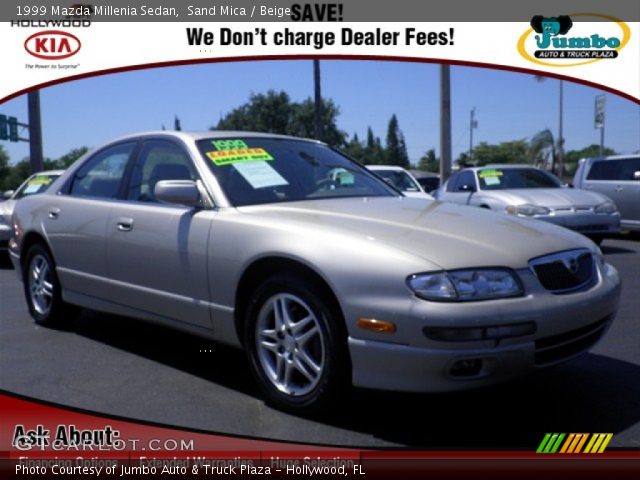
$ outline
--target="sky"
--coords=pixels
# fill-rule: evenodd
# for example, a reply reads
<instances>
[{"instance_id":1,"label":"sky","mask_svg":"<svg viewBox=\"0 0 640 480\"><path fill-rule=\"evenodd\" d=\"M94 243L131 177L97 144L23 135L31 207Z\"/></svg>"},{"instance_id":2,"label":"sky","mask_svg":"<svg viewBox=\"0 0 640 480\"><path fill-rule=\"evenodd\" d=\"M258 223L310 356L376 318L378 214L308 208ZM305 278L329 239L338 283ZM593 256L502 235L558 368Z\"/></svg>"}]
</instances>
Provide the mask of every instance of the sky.
<instances>
[{"instance_id":1,"label":"sky","mask_svg":"<svg viewBox=\"0 0 640 480\"><path fill-rule=\"evenodd\" d=\"M93 147L122 135L173 126L174 114L179 117L183 130L205 130L216 124L221 116L247 101L251 93L264 93L270 89L286 91L295 102L313 96L313 70L311 60L233 62L158 68L113 74L73 81L41 90L44 156L57 158L80 146ZM369 125L384 143L389 118L395 113L406 140L410 160L415 164L428 149L439 151L439 66L431 64L377 61L323 60L321 66L323 97L333 99L340 109L337 126L349 134L357 133L362 141ZM558 80L549 78L539 82L532 75L483 68L451 66L453 159L469 149L469 115L474 106L478 128L474 130L474 144L484 141L490 143L529 138L548 127L556 136L558 129ZM594 98L603 91L570 82L564 82L564 133L566 150L579 149L599 141L599 131L594 129ZM606 92L606 119L605 144L620 153L640 152L640 105ZM0 105L0 113L16 117L23 122L27 122L27 99L25 95ZM28 143L2 142L13 164L29 155Z\"/></svg>"}]
</instances>

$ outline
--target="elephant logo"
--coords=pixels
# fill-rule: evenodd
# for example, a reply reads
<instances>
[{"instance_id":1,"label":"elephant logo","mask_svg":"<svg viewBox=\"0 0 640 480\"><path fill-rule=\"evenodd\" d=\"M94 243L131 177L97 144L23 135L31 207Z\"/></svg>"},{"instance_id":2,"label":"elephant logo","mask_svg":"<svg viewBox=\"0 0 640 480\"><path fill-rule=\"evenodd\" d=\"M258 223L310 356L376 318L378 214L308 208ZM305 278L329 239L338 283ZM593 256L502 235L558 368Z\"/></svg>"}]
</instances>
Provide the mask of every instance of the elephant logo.
<instances>
[{"instance_id":1,"label":"elephant logo","mask_svg":"<svg viewBox=\"0 0 640 480\"><path fill-rule=\"evenodd\" d=\"M551 43L551 38L560 35L566 35L573 25L573 23L570 17L566 15L561 15L557 17L544 17L540 15L536 15L532 19L530 23L531 26L536 33L541 34L535 36L537 42L538 48L548 48Z\"/></svg>"}]
</instances>

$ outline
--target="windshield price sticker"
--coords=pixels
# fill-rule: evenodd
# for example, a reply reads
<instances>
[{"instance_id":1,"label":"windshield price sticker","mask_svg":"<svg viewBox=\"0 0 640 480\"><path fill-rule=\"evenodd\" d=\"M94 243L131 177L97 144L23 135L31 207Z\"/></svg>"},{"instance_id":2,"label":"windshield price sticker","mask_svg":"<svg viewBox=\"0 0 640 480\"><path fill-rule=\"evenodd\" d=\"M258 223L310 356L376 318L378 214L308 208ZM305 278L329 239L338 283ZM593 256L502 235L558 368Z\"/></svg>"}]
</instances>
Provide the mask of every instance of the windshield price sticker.
<instances>
[{"instance_id":1,"label":"windshield price sticker","mask_svg":"<svg viewBox=\"0 0 640 480\"><path fill-rule=\"evenodd\" d=\"M247 144L242 140L235 139L227 139L223 140L214 140L211 142L217 150L227 150L244 149L249 148Z\"/></svg>"},{"instance_id":2,"label":"windshield price sticker","mask_svg":"<svg viewBox=\"0 0 640 480\"><path fill-rule=\"evenodd\" d=\"M52 178L51 177L43 176L37 176L28 182L29 187L30 186L41 185L47 185L52 182Z\"/></svg>"},{"instance_id":3,"label":"windshield price sticker","mask_svg":"<svg viewBox=\"0 0 640 480\"><path fill-rule=\"evenodd\" d=\"M481 170L478 175L480 178L493 177L498 177L503 176L503 172L498 170L493 169L490 169L486 170Z\"/></svg>"},{"instance_id":4,"label":"windshield price sticker","mask_svg":"<svg viewBox=\"0 0 640 480\"><path fill-rule=\"evenodd\" d=\"M205 154L212 160L215 165L220 166L228 165L241 162L250 161L270 161L274 159L267 151L262 148L240 148L236 149L230 149L226 150L210 151Z\"/></svg>"}]
</instances>

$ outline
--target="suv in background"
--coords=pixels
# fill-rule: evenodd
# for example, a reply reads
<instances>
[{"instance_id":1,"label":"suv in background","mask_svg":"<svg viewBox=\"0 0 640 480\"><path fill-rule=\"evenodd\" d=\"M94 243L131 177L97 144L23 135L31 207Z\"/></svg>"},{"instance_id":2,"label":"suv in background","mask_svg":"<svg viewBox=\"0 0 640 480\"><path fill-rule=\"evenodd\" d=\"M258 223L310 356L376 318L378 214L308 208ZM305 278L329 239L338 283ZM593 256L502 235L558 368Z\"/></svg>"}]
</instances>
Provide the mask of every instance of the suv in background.
<instances>
[{"instance_id":1,"label":"suv in background","mask_svg":"<svg viewBox=\"0 0 640 480\"><path fill-rule=\"evenodd\" d=\"M618 208L621 216L621 228L625 230L640 231L640 153L631 155L623 155L600 158L588 158L580 160L573 181L575 187L602 193L613 200Z\"/></svg>"}]
</instances>

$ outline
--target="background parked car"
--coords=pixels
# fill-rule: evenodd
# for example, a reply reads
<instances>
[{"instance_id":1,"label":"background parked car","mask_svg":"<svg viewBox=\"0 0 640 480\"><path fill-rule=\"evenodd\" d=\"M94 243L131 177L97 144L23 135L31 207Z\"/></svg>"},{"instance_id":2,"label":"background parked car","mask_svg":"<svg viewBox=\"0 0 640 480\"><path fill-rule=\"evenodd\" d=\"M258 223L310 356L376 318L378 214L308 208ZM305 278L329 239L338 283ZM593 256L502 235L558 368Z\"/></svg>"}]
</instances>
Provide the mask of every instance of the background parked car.
<instances>
[{"instance_id":1,"label":"background parked car","mask_svg":"<svg viewBox=\"0 0 640 480\"><path fill-rule=\"evenodd\" d=\"M640 155L634 155L614 156L602 158L589 158L580 160L578 167L573 180L575 187L602 193L614 201L620 212L622 229L640 232Z\"/></svg>"},{"instance_id":2,"label":"background parked car","mask_svg":"<svg viewBox=\"0 0 640 480\"><path fill-rule=\"evenodd\" d=\"M404 195L409 197L424 198L432 199L433 197L424 191L417 179L409 172L402 167L391 165L367 165L366 168L372 171L397 189L403 192Z\"/></svg>"},{"instance_id":3,"label":"background parked car","mask_svg":"<svg viewBox=\"0 0 640 480\"><path fill-rule=\"evenodd\" d=\"M421 170L409 170L409 172L417 181L423 189L426 192L430 194L435 191L440 187L440 176L436 173L428 172Z\"/></svg>"},{"instance_id":4,"label":"background parked car","mask_svg":"<svg viewBox=\"0 0 640 480\"><path fill-rule=\"evenodd\" d=\"M598 244L606 235L618 234L620 227L620 215L614 202L604 195L580 189L565 188L557 177L546 171L526 165L489 165L462 170L452 175L448 181L439 189L436 196L438 200L485 208L520 217L539 219L572 229L588 236Z\"/></svg>"},{"instance_id":5,"label":"background parked car","mask_svg":"<svg viewBox=\"0 0 640 480\"><path fill-rule=\"evenodd\" d=\"M11 219L16 201L23 197L43 192L50 186L52 182L62 174L64 170L52 170L38 173L31 176L26 180L14 191L10 190L3 193L4 201L0 202L0 251L6 251L11 233Z\"/></svg>"}]
</instances>

